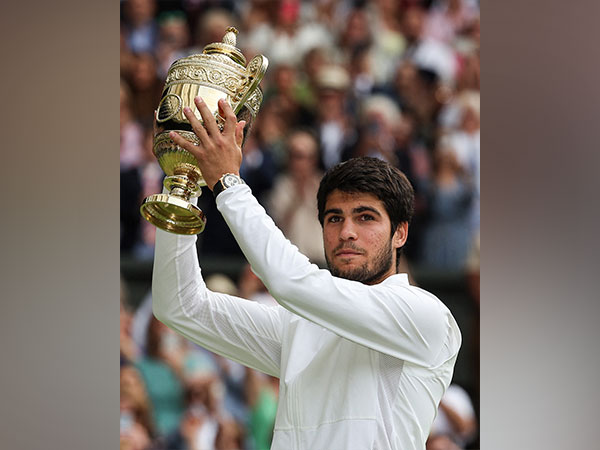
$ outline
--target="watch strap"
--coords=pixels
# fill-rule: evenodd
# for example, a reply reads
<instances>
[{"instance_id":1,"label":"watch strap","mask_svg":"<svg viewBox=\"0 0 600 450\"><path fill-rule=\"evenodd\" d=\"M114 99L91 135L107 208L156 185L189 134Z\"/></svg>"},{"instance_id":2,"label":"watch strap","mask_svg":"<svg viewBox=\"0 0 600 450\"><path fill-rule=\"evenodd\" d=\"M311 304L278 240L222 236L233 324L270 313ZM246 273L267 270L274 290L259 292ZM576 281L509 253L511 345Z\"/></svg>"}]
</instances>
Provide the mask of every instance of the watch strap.
<instances>
[{"instance_id":1,"label":"watch strap","mask_svg":"<svg viewBox=\"0 0 600 450\"><path fill-rule=\"evenodd\" d=\"M226 173L219 179L212 189L213 195L216 198L221 192L230 187L234 185L241 184L246 184L242 178L235 174L230 173ZM227 184L225 181L226 177L232 179L230 178L234 178L238 180L238 182L233 184Z\"/></svg>"}]
</instances>

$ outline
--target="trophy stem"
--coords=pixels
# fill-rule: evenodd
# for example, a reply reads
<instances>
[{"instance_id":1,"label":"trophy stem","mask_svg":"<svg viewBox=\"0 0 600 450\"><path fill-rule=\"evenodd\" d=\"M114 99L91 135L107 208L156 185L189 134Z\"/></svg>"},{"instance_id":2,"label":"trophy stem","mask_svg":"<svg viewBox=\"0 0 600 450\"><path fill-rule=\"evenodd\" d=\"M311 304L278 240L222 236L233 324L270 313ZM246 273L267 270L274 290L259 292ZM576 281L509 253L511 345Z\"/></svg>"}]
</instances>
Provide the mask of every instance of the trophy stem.
<instances>
[{"instance_id":1,"label":"trophy stem","mask_svg":"<svg viewBox=\"0 0 600 450\"><path fill-rule=\"evenodd\" d=\"M191 164L183 163L175 167L171 176L166 177L163 183L169 193L152 195L146 198L140 209L144 218L163 230L179 234L197 234L203 231L206 221L204 214L200 209L188 201L193 197L199 197L201 193L200 183L205 184L198 167Z\"/></svg>"}]
</instances>

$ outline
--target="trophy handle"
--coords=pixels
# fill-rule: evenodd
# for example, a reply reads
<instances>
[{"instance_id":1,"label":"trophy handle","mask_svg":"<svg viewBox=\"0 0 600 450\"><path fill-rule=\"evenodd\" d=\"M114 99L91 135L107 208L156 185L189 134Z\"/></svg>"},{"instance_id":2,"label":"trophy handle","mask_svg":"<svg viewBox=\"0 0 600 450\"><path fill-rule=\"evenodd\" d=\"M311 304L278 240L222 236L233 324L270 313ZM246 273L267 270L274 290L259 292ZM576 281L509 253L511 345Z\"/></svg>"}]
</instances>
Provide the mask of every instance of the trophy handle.
<instances>
[{"instance_id":1,"label":"trophy handle","mask_svg":"<svg viewBox=\"0 0 600 450\"><path fill-rule=\"evenodd\" d=\"M248 99L258 87L264 76L268 66L268 59L262 55L257 55L252 58L247 67L247 74L245 79L238 89L231 101L232 108L235 114L239 112Z\"/></svg>"}]
</instances>

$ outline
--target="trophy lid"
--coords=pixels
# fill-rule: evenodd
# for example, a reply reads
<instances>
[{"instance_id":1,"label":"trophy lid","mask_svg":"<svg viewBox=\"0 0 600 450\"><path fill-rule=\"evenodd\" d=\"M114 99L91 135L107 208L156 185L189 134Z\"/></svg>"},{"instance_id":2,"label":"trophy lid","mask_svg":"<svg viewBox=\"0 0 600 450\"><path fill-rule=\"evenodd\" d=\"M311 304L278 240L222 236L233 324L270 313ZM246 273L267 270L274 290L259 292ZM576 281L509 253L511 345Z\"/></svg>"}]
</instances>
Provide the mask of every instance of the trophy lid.
<instances>
[{"instance_id":1,"label":"trophy lid","mask_svg":"<svg viewBox=\"0 0 600 450\"><path fill-rule=\"evenodd\" d=\"M246 65L246 60L244 56L236 46L236 35L238 34L238 30L234 27L228 27L221 43L213 43L206 45L203 51L203 54L221 54L230 58L235 62L244 66Z\"/></svg>"}]
</instances>

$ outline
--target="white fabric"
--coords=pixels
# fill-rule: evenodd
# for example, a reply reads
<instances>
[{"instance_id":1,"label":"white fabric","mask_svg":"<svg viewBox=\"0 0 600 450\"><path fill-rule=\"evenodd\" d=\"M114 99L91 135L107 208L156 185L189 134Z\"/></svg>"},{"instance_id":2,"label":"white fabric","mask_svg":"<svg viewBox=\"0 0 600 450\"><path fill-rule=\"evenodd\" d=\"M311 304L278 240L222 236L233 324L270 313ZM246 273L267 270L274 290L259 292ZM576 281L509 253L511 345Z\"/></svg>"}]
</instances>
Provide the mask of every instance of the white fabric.
<instances>
[{"instance_id":1,"label":"white fabric","mask_svg":"<svg viewBox=\"0 0 600 450\"><path fill-rule=\"evenodd\" d=\"M217 196L217 205L254 270L281 306L269 307L234 297L208 291L202 279L198 262L194 236L178 236L157 231L153 284L154 313L159 319L185 336L209 349L255 369L280 378L280 394L272 450L346 450L423 449L440 399L450 382L461 339L459 330L449 310L433 295L409 284L407 274L397 274L374 286L336 277L312 264L284 237L252 195L248 185L239 185L226 190Z\"/></svg>"}]
</instances>

